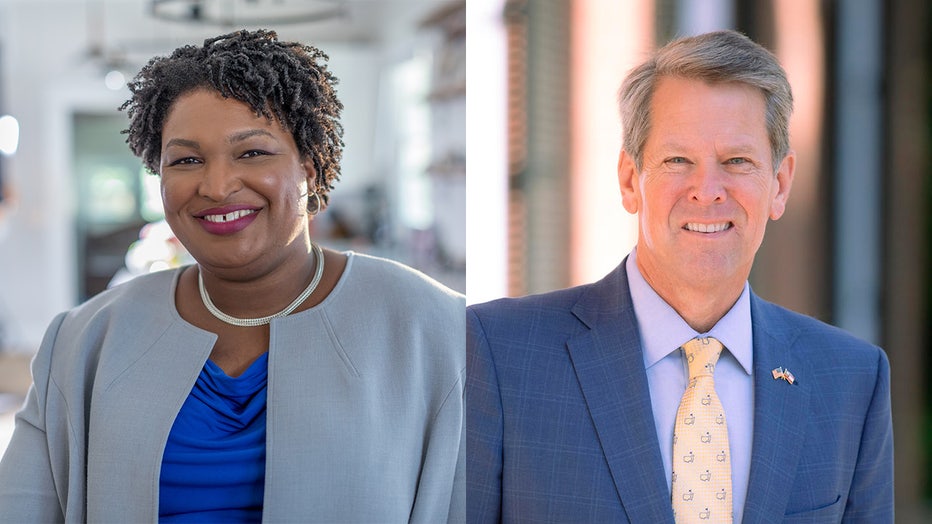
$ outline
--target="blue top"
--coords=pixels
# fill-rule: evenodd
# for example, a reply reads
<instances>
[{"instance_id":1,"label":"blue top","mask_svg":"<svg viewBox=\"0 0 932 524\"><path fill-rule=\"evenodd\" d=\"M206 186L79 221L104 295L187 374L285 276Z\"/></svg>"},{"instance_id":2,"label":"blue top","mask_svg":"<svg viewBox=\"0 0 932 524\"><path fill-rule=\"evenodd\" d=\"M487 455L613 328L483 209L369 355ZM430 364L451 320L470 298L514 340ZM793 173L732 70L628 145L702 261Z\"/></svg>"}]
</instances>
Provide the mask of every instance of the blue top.
<instances>
[{"instance_id":1,"label":"blue top","mask_svg":"<svg viewBox=\"0 0 932 524\"><path fill-rule=\"evenodd\" d=\"M672 439L676 413L688 380L688 369L680 345L697 336L713 336L726 346L715 368L715 388L724 408L731 454L734 524L741 524L749 479L754 416L753 361L753 342L750 305L750 290L746 281L738 300L708 333L699 333L690 327L682 317L651 288L637 266L636 248L629 256L625 267L642 346L655 423L668 486L671 480L673 444Z\"/></svg>"},{"instance_id":2,"label":"blue top","mask_svg":"<svg viewBox=\"0 0 932 524\"><path fill-rule=\"evenodd\" d=\"M266 451L266 418L268 363L268 352L259 357L240 377L233 378L208 359L191 392L174 421L163 456L160 481L159 522L260 522L262 517Z\"/></svg>"}]
</instances>

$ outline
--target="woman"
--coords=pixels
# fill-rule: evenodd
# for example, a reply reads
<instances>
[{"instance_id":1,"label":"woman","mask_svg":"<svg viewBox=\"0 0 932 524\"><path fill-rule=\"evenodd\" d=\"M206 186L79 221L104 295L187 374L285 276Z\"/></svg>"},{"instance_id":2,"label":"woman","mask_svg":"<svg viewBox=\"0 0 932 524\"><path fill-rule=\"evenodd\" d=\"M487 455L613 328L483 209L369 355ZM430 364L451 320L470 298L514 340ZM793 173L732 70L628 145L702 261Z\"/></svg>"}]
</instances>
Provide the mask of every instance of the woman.
<instances>
[{"instance_id":1,"label":"woman","mask_svg":"<svg viewBox=\"0 0 932 524\"><path fill-rule=\"evenodd\" d=\"M53 320L33 364L34 383L0 467L0 522L300 521L305 522L435 522L464 520L463 459L464 298L409 268L382 259L322 249L310 240L309 221L325 207L338 172L342 143L335 80L323 63L327 56L314 48L278 41L273 31L241 31L178 49L171 56L152 59L130 86L128 143L149 169L160 174L166 220L197 263L180 269L143 276L101 294Z\"/></svg>"}]
</instances>

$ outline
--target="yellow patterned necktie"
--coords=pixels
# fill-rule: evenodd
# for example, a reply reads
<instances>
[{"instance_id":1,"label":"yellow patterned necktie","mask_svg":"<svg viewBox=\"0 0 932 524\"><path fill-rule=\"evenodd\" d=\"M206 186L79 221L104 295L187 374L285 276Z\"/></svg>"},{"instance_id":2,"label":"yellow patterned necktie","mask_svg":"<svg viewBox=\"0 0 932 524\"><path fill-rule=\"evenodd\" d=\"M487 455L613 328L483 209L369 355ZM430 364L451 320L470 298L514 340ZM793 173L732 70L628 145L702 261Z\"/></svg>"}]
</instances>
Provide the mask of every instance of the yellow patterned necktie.
<instances>
[{"instance_id":1,"label":"yellow patterned necktie","mask_svg":"<svg viewBox=\"0 0 932 524\"><path fill-rule=\"evenodd\" d=\"M687 360L689 371L689 383L683 395L676 417L673 440L672 475L672 503L676 523L731 523L733 519L730 454L724 410L714 388L714 369L723 347L718 340L708 337L692 339L682 346Z\"/></svg>"}]
</instances>

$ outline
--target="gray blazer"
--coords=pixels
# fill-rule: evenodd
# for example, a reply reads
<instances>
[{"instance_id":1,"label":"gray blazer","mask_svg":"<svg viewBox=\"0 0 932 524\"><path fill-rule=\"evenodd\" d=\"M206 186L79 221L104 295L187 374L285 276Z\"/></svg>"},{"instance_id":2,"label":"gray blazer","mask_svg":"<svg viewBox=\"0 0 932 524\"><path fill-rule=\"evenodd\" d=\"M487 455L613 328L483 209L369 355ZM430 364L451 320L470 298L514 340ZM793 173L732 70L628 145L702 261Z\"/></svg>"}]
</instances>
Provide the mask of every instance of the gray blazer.
<instances>
[{"instance_id":1,"label":"gray blazer","mask_svg":"<svg viewBox=\"0 0 932 524\"><path fill-rule=\"evenodd\" d=\"M386 260L350 253L345 273L329 297L313 309L272 321L270 338L264 522L436 522L465 520L463 411L465 316L464 298L408 268ZM18 417L12 441L0 464L0 522L156 522L158 514L160 468L163 450L174 419L210 353L216 336L182 320L174 306L174 291L180 269L145 276L108 291L53 320L33 364L34 384Z\"/></svg>"}]
</instances>

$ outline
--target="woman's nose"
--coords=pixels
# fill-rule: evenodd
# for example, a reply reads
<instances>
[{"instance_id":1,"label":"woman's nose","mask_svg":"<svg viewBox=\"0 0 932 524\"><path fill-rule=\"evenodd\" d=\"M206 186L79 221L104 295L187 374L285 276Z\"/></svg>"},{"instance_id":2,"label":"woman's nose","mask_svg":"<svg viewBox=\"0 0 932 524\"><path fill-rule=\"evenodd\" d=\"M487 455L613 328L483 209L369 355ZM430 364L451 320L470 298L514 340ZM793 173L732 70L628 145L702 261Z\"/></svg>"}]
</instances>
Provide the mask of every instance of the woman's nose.
<instances>
[{"instance_id":1,"label":"woman's nose","mask_svg":"<svg viewBox=\"0 0 932 524\"><path fill-rule=\"evenodd\" d=\"M199 195L214 201L224 201L232 194L242 188L242 183L237 175L234 167L220 161L208 161L205 165L203 171L203 175L198 188Z\"/></svg>"}]
</instances>

